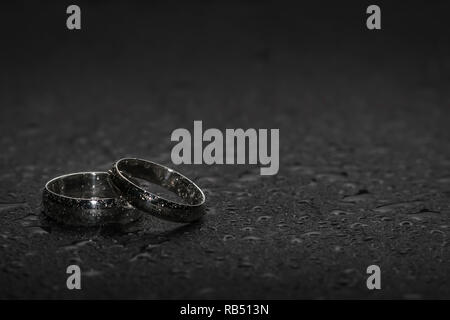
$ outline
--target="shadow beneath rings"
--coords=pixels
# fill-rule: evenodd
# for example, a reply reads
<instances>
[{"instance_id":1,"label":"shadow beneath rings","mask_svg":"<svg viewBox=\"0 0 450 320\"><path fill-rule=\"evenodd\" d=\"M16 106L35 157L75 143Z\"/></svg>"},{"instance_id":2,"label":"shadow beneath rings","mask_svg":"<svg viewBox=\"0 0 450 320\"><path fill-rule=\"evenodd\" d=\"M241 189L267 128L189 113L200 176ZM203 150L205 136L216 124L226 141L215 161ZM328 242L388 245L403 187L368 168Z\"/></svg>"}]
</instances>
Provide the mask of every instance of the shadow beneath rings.
<instances>
[{"instance_id":1,"label":"shadow beneath rings","mask_svg":"<svg viewBox=\"0 0 450 320\"><path fill-rule=\"evenodd\" d=\"M139 220L124 224L114 223L97 226L78 226L64 225L49 217L42 211L39 217L41 227L50 233L61 237L68 236L73 237L96 238L94 237L114 238L118 240L121 238L127 243L141 241L145 241L150 244L155 243L161 243L181 236L186 233L194 231L199 229L203 223L203 218L190 223L182 224L166 221L144 214Z\"/></svg>"},{"instance_id":2,"label":"shadow beneath rings","mask_svg":"<svg viewBox=\"0 0 450 320\"><path fill-rule=\"evenodd\" d=\"M163 227L149 228L141 229L136 232L131 234L127 232L127 235L122 237L120 241L123 245L143 244L148 245L158 245L165 242L181 238L189 233L193 233L201 228L203 221L202 219L191 223L174 226L175 223L171 222L161 221L160 224ZM103 232L107 232L104 229Z\"/></svg>"}]
</instances>

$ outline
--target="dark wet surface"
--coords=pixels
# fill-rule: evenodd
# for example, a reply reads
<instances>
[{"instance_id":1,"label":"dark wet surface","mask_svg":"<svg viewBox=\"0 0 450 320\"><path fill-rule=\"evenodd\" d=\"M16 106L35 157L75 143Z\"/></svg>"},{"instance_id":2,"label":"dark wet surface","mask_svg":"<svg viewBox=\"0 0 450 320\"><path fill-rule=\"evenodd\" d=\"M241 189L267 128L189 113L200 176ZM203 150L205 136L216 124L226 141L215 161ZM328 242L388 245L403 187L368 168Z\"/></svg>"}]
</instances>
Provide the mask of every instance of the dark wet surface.
<instances>
[{"instance_id":1,"label":"dark wet surface","mask_svg":"<svg viewBox=\"0 0 450 320\"><path fill-rule=\"evenodd\" d=\"M85 8L86 28L77 34L64 31L64 6L41 13L45 23L39 28L21 27L6 39L0 83L0 298L418 298L450 297L450 157L449 138L450 68L448 36L432 31L445 29L445 20L435 16L432 23L411 30L399 23L394 25L386 13L386 33L370 34L353 20L354 8L343 21L327 19L342 15L315 8L309 13L249 4L238 7L202 4L182 9L152 7L147 12L138 5L108 7L101 3ZM147 159L173 167L193 180L206 192L208 213L200 223L179 225L148 217L133 225L87 229L66 228L47 220L40 211L41 193L45 182L58 175L87 170L108 170L114 161L127 155ZM257 166L195 165L172 166L170 158L172 130L182 127L192 130L194 120L203 120L203 128L280 128L280 172L274 177L261 177ZM374 292L366 289L366 267L375 263L382 267L382 290ZM66 267L74 263L82 268L82 291L66 290ZM430 16L426 9L420 14Z\"/></svg>"}]
</instances>

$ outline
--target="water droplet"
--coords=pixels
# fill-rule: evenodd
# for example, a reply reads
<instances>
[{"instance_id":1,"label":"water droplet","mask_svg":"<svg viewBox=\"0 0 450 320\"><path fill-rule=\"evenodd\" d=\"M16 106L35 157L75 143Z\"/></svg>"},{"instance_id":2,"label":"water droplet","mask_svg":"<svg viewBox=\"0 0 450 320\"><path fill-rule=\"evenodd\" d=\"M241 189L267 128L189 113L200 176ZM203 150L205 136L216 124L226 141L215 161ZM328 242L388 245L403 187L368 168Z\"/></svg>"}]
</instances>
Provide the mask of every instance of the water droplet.
<instances>
[{"instance_id":1,"label":"water droplet","mask_svg":"<svg viewBox=\"0 0 450 320\"><path fill-rule=\"evenodd\" d=\"M262 278L271 279L278 279L280 278L276 275L272 273L268 272L261 275Z\"/></svg>"},{"instance_id":2,"label":"water droplet","mask_svg":"<svg viewBox=\"0 0 450 320\"><path fill-rule=\"evenodd\" d=\"M253 171L254 172L249 171L245 171L239 175L239 181L244 182L254 182L259 180L260 176L259 172Z\"/></svg>"},{"instance_id":3,"label":"water droplet","mask_svg":"<svg viewBox=\"0 0 450 320\"><path fill-rule=\"evenodd\" d=\"M411 250L411 248L407 247L405 248L403 248L398 251L400 253L398 254L406 255L404 254L409 254L409 253Z\"/></svg>"},{"instance_id":4,"label":"water droplet","mask_svg":"<svg viewBox=\"0 0 450 320\"><path fill-rule=\"evenodd\" d=\"M61 248L66 251L76 250L88 244L94 243L93 242L93 240L89 239L88 240L84 239L86 240L82 240L76 241L74 242Z\"/></svg>"},{"instance_id":5,"label":"water droplet","mask_svg":"<svg viewBox=\"0 0 450 320\"><path fill-rule=\"evenodd\" d=\"M289 225L282 223L278 224L277 223L277 227L282 230L290 228L289 227Z\"/></svg>"},{"instance_id":6,"label":"water droplet","mask_svg":"<svg viewBox=\"0 0 450 320\"><path fill-rule=\"evenodd\" d=\"M226 235L223 237L223 241L227 241L235 239L235 236L231 235Z\"/></svg>"},{"instance_id":7,"label":"water droplet","mask_svg":"<svg viewBox=\"0 0 450 320\"><path fill-rule=\"evenodd\" d=\"M253 264L248 257L243 257L238 264L239 267L248 268L252 268L253 266Z\"/></svg>"},{"instance_id":8,"label":"water droplet","mask_svg":"<svg viewBox=\"0 0 450 320\"><path fill-rule=\"evenodd\" d=\"M434 229L430 231L430 234L435 235L441 235L445 237L446 236L444 232L441 230Z\"/></svg>"},{"instance_id":9,"label":"water droplet","mask_svg":"<svg viewBox=\"0 0 450 320\"><path fill-rule=\"evenodd\" d=\"M143 252L136 255L130 259L130 262L134 262L140 260L146 260L153 261L153 256L148 252Z\"/></svg>"},{"instance_id":10,"label":"water droplet","mask_svg":"<svg viewBox=\"0 0 450 320\"><path fill-rule=\"evenodd\" d=\"M82 259L78 256L73 256L75 257L71 257L69 260L69 264L75 264L80 265L82 263Z\"/></svg>"},{"instance_id":11,"label":"water droplet","mask_svg":"<svg viewBox=\"0 0 450 320\"><path fill-rule=\"evenodd\" d=\"M32 235L47 235L48 233L47 231L40 227L28 227L27 229L30 233Z\"/></svg>"},{"instance_id":12,"label":"water droplet","mask_svg":"<svg viewBox=\"0 0 450 320\"><path fill-rule=\"evenodd\" d=\"M262 212L262 207L260 206L254 206L251 210L254 212Z\"/></svg>"},{"instance_id":13,"label":"water droplet","mask_svg":"<svg viewBox=\"0 0 450 320\"><path fill-rule=\"evenodd\" d=\"M313 231L305 233L304 232L303 236L307 236L308 237L313 236L317 236L321 235L321 232L319 231Z\"/></svg>"},{"instance_id":14,"label":"water droplet","mask_svg":"<svg viewBox=\"0 0 450 320\"><path fill-rule=\"evenodd\" d=\"M347 178L347 174L345 173L319 173L315 175L315 178L319 181L323 181L329 183L333 183L339 181L345 181Z\"/></svg>"},{"instance_id":15,"label":"water droplet","mask_svg":"<svg viewBox=\"0 0 450 320\"><path fill-rule=\"evenodd\" d=\"M213 207L210 207L206 208L206 213L209 215L216 215L217 213L217 209Z\"/></svg>"},{"instance_id":16,"label":"water droplet","mask_svg":"<svg viewBox=\"0 0 450 320\"><path fill-rule=\"evenodd\" d=\"M39 217L35 215L28 215L23 218L19 219L20 220L20 224L25 227L38 226L39 226Z\"/></svg>"},{"instance_id":17,"label":"water droplet","mask_svg":"<svg viewBox=\"0 0 450 320\"><path fill-rule=\"evenodd\" d=\"M0 202L0 211L13 209L19 207L25 206L28 203L24 202L9 202L11 203L5 202Z\"/></svg>"},{"instance_id":18,"label":"water droplet","mask_svg":"<svg viewBox=\"0 0 450 320\"><path fill-rule=\"evenodd\" d=\"M343 202L347 202L354 203L364 202L372 200L373 198L371 194L369 194L367 190L361 190L355 195L347 196L342 199Z\"/></svg>"},{"instance_id":19,"label":"water droplet","mask_svg":"<svg viewBox=\"0 0 450 320\"><path fill-rule=\"evenodd\" d=\"M400 226L405 227L410 227L414 224L412 222L408 221L403 221L399 223Z\"/></svg>"},{"instance_id":20,"label":"water droplet","mask_svg":"<svg viewBox=\"0 0 450 320\"><path fill-rule=\"evenodd\" d=\"M98 276L102 274L102 272L97 270L92 269L88 269L90 270L84 271L83 270L82 275L88 277L94 277Z\"/></svg>"},{"instance_id":21,"label":"water droplet","mask_svg":"<svg viewBox=\"0 0 450 320\"><path fill-rule=\"evenodd\" d=\"M262 238L255 236L245 236L247 237L243 237L242 240L247 241L261 241L262 239Z\"/></svg>"},{"instance_id":22,"label":"water droplet","mask_svg":"<svg viewBox=\"0 0 450 320\"><path fill-rule=\"evenodd\" d=\"M347 211L336 209L336 210L332 210L330 213L330 214L338 216L345 215L351 215L355 213Z\"/></svg>"},{"instance_id":23,"label":"water droplet","mask_svg":"<svg viewBox=\"0 0 450 320\"><path fill-rule=\"evenodd\" d=\"M203 288L198 291L197 294L198 295L202 296L210 294L216 291L214 290L216 289L209 287L205 287L207 288Z\"/></svg>"},{"instance_id":24,"label":"water droplet","mask_svg":"<svg viewBox=\"0 0 450 320\"><path fill-rule=\"evenodd\" d=\"M421 202L417 201L413 201L409 202L403 202L393 203L385 205L379 206L373 210L376 212L386 214L386 213L397 212L411 212L411 210L417 209L419 212L418 208L421 208L422 204Z\"/></svg>"},{"instance_id":25,"label":"water droplet","mask_svg":"<svg viewBox=\"0 0 450 320\"><path fill-rule=\"evenodd\" d=\"M438 184L439 183L446 184L450 184L450 177L442 177L444 178L437 179Z\"/></svg>"},{"instance_id":26,"label":"water droplet","mask_svg":"<svg viewBox=\"0 0 450 320\"><path fill-rule=\"evenodd\" d=\"M361 223L357 222L358 223L354 223L350 225L350 228L353 228L351 229L356 228L366 227L369 225Z\"/></svg>"},{"instance_id":27,"label":"water droplet","mask_svg":"<svg viewBox=\"0 0 450 320\"><path fill-rule=\"evenodd\" d=\"M265 215L266 216L262 216L258 217L256 221L259 222L263 222L268 220L272 218L273 217L269 216Z\"/></svg>"}]
</instances>

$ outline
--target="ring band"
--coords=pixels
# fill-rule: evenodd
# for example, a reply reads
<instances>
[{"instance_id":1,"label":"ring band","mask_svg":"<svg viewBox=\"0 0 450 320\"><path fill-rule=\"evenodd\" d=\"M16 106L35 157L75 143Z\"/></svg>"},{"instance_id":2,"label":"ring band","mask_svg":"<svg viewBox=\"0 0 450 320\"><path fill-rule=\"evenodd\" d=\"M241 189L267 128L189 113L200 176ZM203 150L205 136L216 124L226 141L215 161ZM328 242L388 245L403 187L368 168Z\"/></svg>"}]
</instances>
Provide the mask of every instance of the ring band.
<instances>
[{"instance_id":1,"label":"ring band","mask_svg":"<svg viewBox=\"0 0 450 320\"><path fill-rule=\"evenodd\" d=\"M127 223L137 219L142 215L139 211L135 209L120 196L111 181L108 172L81 172L60 176L55 178L46 183L43 193L43 202L44 212L50 217L57 221L68 225L81 226L92 226L113 223Z\"/></svg>"},{"instance_id":2,"label":"ring band","mask_svg":"<svg viewBox=\"0 0 450 320\"><path fill-rule=\"evenodd\" d=\"M191 222L196 220L203 216L205 212L204 208L205 196L201 189L193 182L181 174L167 167L150 161L133 158L125 158L117 161L109 172L114 184L129 203L141 210L149 213L159 218L175 222ZM138 179L158 185L175 194L183 200L183 202L174 201L155 194L143 188L144 183Z\"/></svg>"}]
</instances>

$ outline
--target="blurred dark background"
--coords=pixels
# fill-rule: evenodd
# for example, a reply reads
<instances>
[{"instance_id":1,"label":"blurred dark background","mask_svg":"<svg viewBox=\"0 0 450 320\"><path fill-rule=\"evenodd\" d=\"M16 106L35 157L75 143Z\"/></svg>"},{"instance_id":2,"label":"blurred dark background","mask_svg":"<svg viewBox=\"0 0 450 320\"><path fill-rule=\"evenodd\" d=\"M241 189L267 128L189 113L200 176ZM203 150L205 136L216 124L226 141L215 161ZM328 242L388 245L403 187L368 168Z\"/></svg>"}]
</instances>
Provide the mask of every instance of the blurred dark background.
<instances>
[{"instance_id":1,"label":"blurred dark background","mask_svg":"<svg viewBox=\"0 0 450 320\"><path fill-rule=\"evenodd\" d=\"M449 144L450 25L446 2L340 1L312 1L293 4L259 1L230 2L210 1L148 2L140 1L15 1L0 8L0 298L449 298L450 155ZM172 166L170 133L180 126L192 130L193 120L203 120L203 128L280 128L280 173L274 177L260 177L258 167L186 165L176 168L195 180L207 192L209 213L201 223L182 226L149 218L129 226L82 229L65 228L47 220L40 210L41 191L47 179L70 172L108 169L115 159L133 155ZM82 291L67 291L65 269L70 264L79 264L83 270ZM382 291L369 291L366 287L366 267L377 263L382 269ZM82 30L69 32L66 27L66 7L72 3L81 6ZM382 29L373 31L366 29L366 7L372 3L381 6Z\"/></svg>"}]
</instances>

